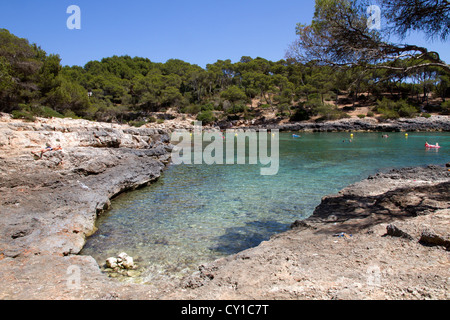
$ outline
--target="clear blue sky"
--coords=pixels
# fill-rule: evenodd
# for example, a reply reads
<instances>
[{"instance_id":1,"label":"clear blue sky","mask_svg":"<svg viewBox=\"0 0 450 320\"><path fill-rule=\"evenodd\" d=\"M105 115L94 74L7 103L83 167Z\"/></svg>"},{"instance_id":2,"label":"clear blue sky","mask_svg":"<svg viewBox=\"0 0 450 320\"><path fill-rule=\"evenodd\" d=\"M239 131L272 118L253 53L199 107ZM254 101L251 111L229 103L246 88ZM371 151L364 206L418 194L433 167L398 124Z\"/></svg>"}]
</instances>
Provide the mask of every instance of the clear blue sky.
<instances>
[{"instance_id":1,"label":"clear blue sky","mask_svg":"<svg viewBox=\"0 0 450 320\"><path fill-rule=\"evenodd\" d=\"M238 61L242 56L261 57L274 61L283 59L288 46L295 38L295 26L297 22L310 23L314 10L314 0L301 1L297 0L193 0L189 1L171 0L119 0L102 1L98 0L13 0L0 3L0 28L5 28L14 34L39 45L48 53L55 53L61 56L63 65L82 65L91 60L97 60L114 55L125 55L145 57L155 62L164 62L172 58L180 59L203 67L218 60L230 59L234 62ZM69 30L65 24L70 15L65 12L69 5L78 5L81 9L81 30ZM440 52L443 59L450 61L449 43L426 44L421 37L410 42L424 45Z\"/></svg>"}]
</instances>

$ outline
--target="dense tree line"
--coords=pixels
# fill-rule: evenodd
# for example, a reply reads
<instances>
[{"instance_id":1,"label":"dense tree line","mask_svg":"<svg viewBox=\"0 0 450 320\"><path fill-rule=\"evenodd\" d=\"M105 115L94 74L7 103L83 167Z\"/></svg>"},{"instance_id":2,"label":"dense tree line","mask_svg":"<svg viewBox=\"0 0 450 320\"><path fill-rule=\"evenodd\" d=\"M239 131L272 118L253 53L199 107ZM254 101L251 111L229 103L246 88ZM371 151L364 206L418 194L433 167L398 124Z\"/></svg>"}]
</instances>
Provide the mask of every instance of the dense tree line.
<instances>
[{"instance_id":1,"label":"dense tree line","mask_svg":"<svg viewBox=\"0 0 450 320\"><path fill-rule=\"evenodd\" d=\"M224 119L251 119L258 116L265 109L275 112L280 117L303 121L317 115L322 119L334 119L347 116L344 111L362 105L375 106L372 111L385 117L414 116L421 112L420 107L424 106L430 110L448 114L449 108L446 100L450 95L450 76L437 66L424 66L407 73L395 68L370 68L359 66L338 67L321 63L317 61L299 62L295 59L288 59L275 62L260 58L242 57L240 61L233 63L229 60L220 60L203 68L180 60L172 59L164 63L153 62L146 58L123 56L116 56L89 62L84 66L61 66L59 55L48 54L39 47L15 36L5 29L0 29L0 111L13 113L15 117L54 116L81 117L88 119L106 121L120 121L152 120L152 112L164 112L171 109L181 113L191 114L206 122ZM391 64L419 64L417 59L405 59ZM440 102L435 105L430 104L431 99L438 97ZM344 110L336 106L347 106Z\"/></svg>"}]
</instances>

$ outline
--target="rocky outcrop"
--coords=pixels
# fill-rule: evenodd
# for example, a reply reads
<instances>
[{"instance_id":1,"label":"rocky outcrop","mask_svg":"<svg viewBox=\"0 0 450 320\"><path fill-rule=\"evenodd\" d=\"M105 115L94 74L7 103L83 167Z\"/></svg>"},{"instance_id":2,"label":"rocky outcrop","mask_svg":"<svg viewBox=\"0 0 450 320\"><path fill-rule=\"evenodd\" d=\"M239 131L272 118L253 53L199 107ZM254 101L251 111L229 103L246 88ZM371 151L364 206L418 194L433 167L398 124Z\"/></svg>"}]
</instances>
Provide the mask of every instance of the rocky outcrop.
<instances>
[{"instance_id":1,"label":"rocky outcrop","mask_svg":"<svg viewBox=\"0 0 450 320\"><path fill-rule=\"evenodd\" d=\"M0 150L10 153L11 152L15 153L42 148L47 143L53 146L62 145L65 149L76 147L109 148L125 148L152 149L159 143L167 143L170 137L168 130L148 128L145 127L137 128L115 124L93 122L85 120L74 120L54 118L50 119L45 119L41 118L35 122L25 122L11 119L8 114L0 114Z\"/></svg>"},{"instance_id":2,"label":"rocky outcrop","mask_svg":"<svg viewBox=\"0 0 450 320\"><path fill-rule=\"evenodd\" d=\"M169 143L169 132L147 128L140 129L123 126L90 122L85 120L43 119L33 123L28 123L10 119L6 117L0 121L0 135L1 139L0 154L0 191L2 195L0 206L0 256L16 258L23 255L52 254L64 256L77 253L82 249L86 237L96 230L94 226L98 214L108 207L111 198L122 192L142 186L158 179L168 160L171 147ZM31 153L45 147L46 143L52 147L61 146L61 150L50 151L42 153L42 158Z\"/></svg>"},{"instance_id":3,"label":"rocky outcrop","mask_svg":"<svg viewBox=\"0 0 450 320\"><path fill-rule=\"evenodd\" d=\"M449 208L450 198L450 172L441 166L430 166L425 168L421 167L400 169L395 169L388 173L380 173L369 177L368 179L345 188L336 195L324 197L321 203L315 210L313 216L308 219L308 223L326 225L331 233L338 229L342 231L350 230L354 232L359 229L381 223L385 223L395 220L424 215L440 210Z\"/></svg>"},{"instance_id":4,"label":"rocky outcrop","mask_svg":"<svg viewBox=\"0 0 450 320\"><path fill-rule=\"evenodd\" d=\"M373 118L368 118L364 119L354 118L322 122L303 122L279 124L266 124L255 126L249 126L244 128L257 130L262 128L270 130L277 129L281 131L293 131L316 132L351 132L365 131L372 132L404 132L427 131L450 131L450 120L448 116L432 116L429 118L420 117L414 118L403 118L396 120L388 120L381 122Z\"/></svg>"}]
</instances>

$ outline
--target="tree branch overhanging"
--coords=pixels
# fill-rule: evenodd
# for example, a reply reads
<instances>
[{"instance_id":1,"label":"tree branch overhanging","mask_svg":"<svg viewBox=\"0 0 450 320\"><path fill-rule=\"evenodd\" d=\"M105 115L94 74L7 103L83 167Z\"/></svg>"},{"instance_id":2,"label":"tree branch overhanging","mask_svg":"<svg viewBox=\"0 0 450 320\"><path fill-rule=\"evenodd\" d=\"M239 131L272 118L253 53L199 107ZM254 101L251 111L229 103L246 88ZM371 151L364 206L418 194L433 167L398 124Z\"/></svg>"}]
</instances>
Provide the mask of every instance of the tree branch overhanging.
<instances>
[{"instance_id":1,"label":"tree branch overhanging","mask_svg":"<svg viewBox=\"0 0 450 320\"><path fill-rule=\"evenodd\" d=\"M366 22L367 18L364 14L361 6L355 6L358 1L334 0L331 5L321 6L326 1L317 1L314 19L309 26L301 25L297 26L298 39L289 49L287 56L301 62L314 61L323 64L335 66L368 66L372 68L389 69L405 73L425 67L437 67L442 69L444 73L450 74L450 65L441 59L437 52L430 51L426 48L412 44L395 44L383 39L380 32L368 29ZM420 62L411 65L401 65L396 62L410 59ZM444 12L442 1L436 1L439 2L441 12ZM446 19L450 21L447 9ZM352 9L348 9L350 5L355 5ZM392 1L388 1L388 5L392 5ZM444 5L450 8L448 3Z\"/></svg>"}]
</instances>

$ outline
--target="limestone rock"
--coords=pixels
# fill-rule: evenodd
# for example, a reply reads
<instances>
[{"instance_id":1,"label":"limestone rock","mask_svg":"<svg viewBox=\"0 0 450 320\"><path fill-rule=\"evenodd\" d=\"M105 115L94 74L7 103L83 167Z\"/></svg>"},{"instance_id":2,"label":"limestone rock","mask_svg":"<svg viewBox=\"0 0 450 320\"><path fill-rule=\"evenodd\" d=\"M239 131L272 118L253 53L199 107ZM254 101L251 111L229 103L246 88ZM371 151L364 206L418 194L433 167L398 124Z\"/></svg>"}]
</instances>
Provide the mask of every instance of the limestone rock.
<instances>
[{"instance_id":1,"label":"limestone rock","mask_svg":"<svg viewBox=\"0 0 450 320\"><path fill-rule=\"evenodd\" d=\"M123 267L122 268L130 270L135 268L135 265L132 257L131 257L127 254L124 252L120 254L119 253L118 258L122 261L118 264Z\"/></svg>"},{"instance_id":2,"label":"limestone rock","mask_svg":"<svg viewBox=\"0 0 450 320\"><path fill-rule=\"evenodd\" d=\"M118 263L117 258L111 257L106 260L106 267L109 268L114 269L118 267Z\"/></svg>"},{"instance_id":3,"label":"limestone rock","mask_svg":"<svg viewBox=\"0 0 450 320\"><path fill-rule=\"evenodd\" d=\"M92 234L97 216L109 206L109 199L122 192L140 187L158 179L166 165L156 158L166 159L169 153L166 148L169 132L150 128L137 128L130 130L129 126L80 120L38 118L35 122L30 123L15 119L11 119L0 114L0 182L1 196L0 211L2 215L0 226L0 248L4 248L4 255L16 257L20 255L53 253L62 255L79 253L84 245L86 236ZM54 146L61 146L63 150L55 150L44 153L42 157L33 157L32 151L37 153L47 144ZM151 140L152 146L146 142Z\"/></svg>"},{"instance_id":4,"label":"limestone rock","mask_svg":"<svg viewBox=\"0 0 450 320\"><path fill-rule=\"evenodd\" d=\"M111 257L106 260L106 267L115 270L113 271L126 270L132 270L137 268L132 257L130 257L127 253L123 252L116 257Z\"/></svg>"}]
</instances>

